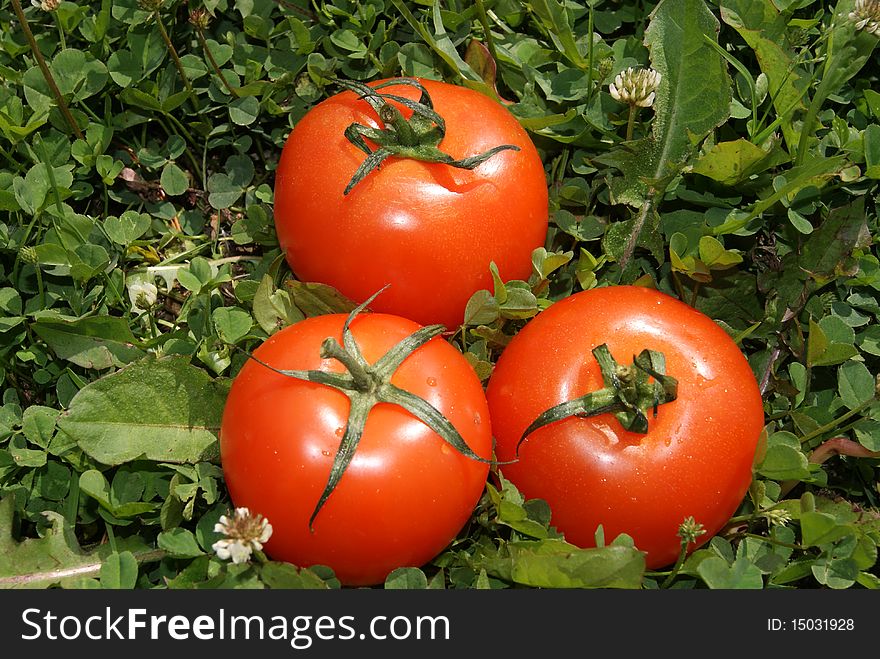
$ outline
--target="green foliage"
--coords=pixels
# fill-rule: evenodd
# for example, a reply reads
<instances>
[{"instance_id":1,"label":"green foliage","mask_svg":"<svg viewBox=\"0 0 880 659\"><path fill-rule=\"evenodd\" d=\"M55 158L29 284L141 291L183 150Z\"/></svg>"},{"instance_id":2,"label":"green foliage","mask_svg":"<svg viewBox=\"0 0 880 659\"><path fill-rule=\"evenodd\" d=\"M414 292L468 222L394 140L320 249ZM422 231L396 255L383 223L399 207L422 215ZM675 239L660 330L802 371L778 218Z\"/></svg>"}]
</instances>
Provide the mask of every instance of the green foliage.
<instances>
[{"instance_id":1,"label":"green foliage","mask_svg":"<svg viewBox=\"0 0 880 659\"><path fill-rule=\"evenodd\" d=\"M715 319L740 343L762 388L767 432L750 493L728 526L673 568L647 573L642 555L626 535L588 550L572 546L552 527L546 503L526 500L496 472L461 535L429 565L403 568L389 575L385 588L880 588L877 548L880 538L880 409L875 382L880 366L880 258L875 250L880 173L880 111L876 39L848 19L853 0L596 2L484 2L167 0L153 13L134 0L61 4L51 13L26 2L0 2L0 587L209 588L339 588L330 569L277 563L258 553L251 563L231 564L216 557L214 525L232 506L218 463L217 434L227 387L251 350L276 331L311 315L350 311L356 304L321 283L297 281L282 259L272 221L274 173L285 137L309 108L338 89L332 80L417 75L464 84L503 102L530 133L547 168L551 226L526 281L503 281L492 264L493 288L476 292L451 340L485 380L510 337L542 310L579 289L633 282L670 292ZM629 67L652 67L663 76L652 105L633 112L608 91L615 76ZM34 41L28 40L15 6L20 4Z\"/></svg>"}]
</instances>

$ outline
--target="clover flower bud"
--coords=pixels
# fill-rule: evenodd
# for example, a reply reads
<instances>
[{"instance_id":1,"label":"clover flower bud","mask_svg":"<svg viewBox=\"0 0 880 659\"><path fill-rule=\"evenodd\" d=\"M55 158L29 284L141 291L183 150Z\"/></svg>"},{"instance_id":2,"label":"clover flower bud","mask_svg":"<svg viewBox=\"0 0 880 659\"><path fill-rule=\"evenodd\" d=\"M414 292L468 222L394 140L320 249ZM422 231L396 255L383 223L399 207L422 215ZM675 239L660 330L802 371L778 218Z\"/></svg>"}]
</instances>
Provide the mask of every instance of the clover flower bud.
<instances>
[{"instance_id":1,"label":"clover flower bud","mask_svg":"<svg viewBox=\"0 0 880 659\"><path fill-rule=\"evenodd\" d=\"M763 516L767 519L768 523L773 526L784 526L793 519L789 511L782 509L770 509L763 512Z\"/></svg>"},{"instance_id":2,"label":"clover flower bud","mask_svg":"<svg viewBox=\"0 0 880 659\"><path fill-rule=\"evenodd\" d=\"M53 12L57 9L59 5L61 0L31 0L31 4L35 7L37 7L47 12Z\"/></svg>"},{"instance_id":3,"label":"clover flower bud","mask_svg":"<svg viewBox=\"0 0 880 659\"><path fill-rule=\"evenodd\" d=\"M28 264L35 265L38 263L38 257L37 252L35 248L31 246L22 247L19 251L19 256L21 260Z\"/></svg>"},{"instance_id":4,"label":"clover flower bud","mask_svg":"<svg viewBox=\"0 0 880 659\"><path fill-rule=\"evenodd\" d=\"M852 11L848 15L849 20L854 23L856 29L865 31L880 37L880 0L857 0Z\"/></svg>"},{"instance_id":5,"label":"clover flower bud","mask_svg":"<svg viewBox=\"0 0 880 659\"><path fill-rule=\"evenodd\" d=\"M614 80L609 86L609 93L616 101L639 107L649 107L654 104L655 92L661 82L661 74L653 69L637 69L630 67L616 76Z\"/></svg>"},{"instance_id":6,"label":"clover flower bud","mask_svg":"<svg viewBox=\"0 0 880 659\"><path fill-rule=\"evenodd\" d=\"M210 19L210 15L205 8L197 8L199 9L192 10L189 15L189 23L201 30L205 30L208 26Z\"/></svg>"},{"instance_id":7,"label":"clover flower bud","mask_svg":"<svg viewBox=\"0 0 880 659\"><path fill-rule=\"evenodd\" d=\"M613 68L614 62L612 57L606 57L599 61L598 68L597 66L599 79L601 81L605 79L611 72Z\"/></svg>"},{"instance_id":8,"label":"clover flower bud","mask_svg":"<svg viewBox=\"0 0 880 659\"><path fill-rule=\"evenodd\" d=\"M677 535L688 544L694 543L702 535L706 533L704 526L696 521L692 515L683 521L678 530Z\"/></svg>"},{"instance_id":9,"label":"clover flower bud","mask_svg":"<svg viewBox=\"0 0 880 659\"><path fill-rule=\"evenodd\" d=\"M232 517L221 516L214 528L214 532L223 533L227 537L212 544L212 548L220 559L226 560L230 559L237 564L249 561L253 552L262 550L263 544L269 540L273 530L267 519L260 515L252 515L247 507L236 508Z\"/></svg>"}]
</instances>

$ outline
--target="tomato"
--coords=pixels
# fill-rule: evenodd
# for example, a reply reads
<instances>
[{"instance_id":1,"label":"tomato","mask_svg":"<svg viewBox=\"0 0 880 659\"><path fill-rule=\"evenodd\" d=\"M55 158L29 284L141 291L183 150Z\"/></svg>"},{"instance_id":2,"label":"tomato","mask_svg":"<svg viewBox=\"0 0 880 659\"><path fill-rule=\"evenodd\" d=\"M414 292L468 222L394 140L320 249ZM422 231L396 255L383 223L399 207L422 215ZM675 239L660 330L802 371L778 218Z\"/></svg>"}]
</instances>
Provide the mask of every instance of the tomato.
<instances>
[{"instance_id":1,"label":"tomato","mask_svg":"<svg viewBox=\"0 0 880 659\"><path fill-rule=\"evenodd\" d=\"M373 310L405 316L423 324L441 323L449 327L461 325L467 301L476 290L493 287L489 264L494 260L503 279L527 279L532 271L531 252L544 244L548 225L548 193L543 164L526 131L506 108L484 95L460 86L420 79L447 128L439 148L458 160L506 144L520 149L500 151L472 170L392 156L345 194L345 188L367 156L343 134L352 123L378 128L384 126L370 104L351 91L344 91L317 104L295 126L285 143L275 177L275 224L279 242L297 279L329 284L357 303L387 284L391 284ZM419 100L418 88L396 83L380 91ZM408 118L411 111L391 101Z\"/></svg>"},{"instance_id":2,"label":"tomato","mask_svg":"<svg viewBox=\"0 0 880 659\"><path fill-rule=\"evenodd\" d=\"M315 515L316 505L324 491L353 406L346 394L325 384L288 377L250 359L234 378L223 414L220 434L221 464L233 503L267 518L274 530L264 550L272 558L302 566L329 565L344 585L380 584L392 569L403 566L422 566L442 551L465 525L484 489L491 452L491 431L487 405L480 380L458 350L440 338L433 338L413 352L395 370L389 383L423 398L447 418L481 461L461 454L424 423L401 407L381 402L369 411L361 439L335 488ZM340 341L346 316L335 314L305 319L274 334L254 351L253 357L279 370L312 370L340 375L346 371L339 360L320 357L321 345L328 336ZM400 317L373 313L355 317L350 330L367 363L373 364L393 346L420 326Z\"/></svg>"},{"instance_id":3,"label":"tomato","mask_svg":"<svg viewBox=\"0 0 880 659\"><path fill-rule=\"evenodd\" d=\"M664 353L667 375L678 380L676 399L646 409L648 427L645 433L626 430L616 416L608 412L585 418L571 417L537 428L519 446L519 461L501 467L501 471L526 497L544 499L551 506L552 522L574 545L594 547L597 528L601 523L607 541L624 532L632 537L652 570L674 562L682 546L676 530L690 515L707 530L691 550L719 531L737 509L751 482L753 461L764 421L761 394L747 360L725 331L705 315L670 296L651 289L629 286L610 286L573 294L543 311L514 336L498 360L486 390L500 461L514 460L523 431L549 408L603 388L604 382L592 350L604 343L621 365L645 349Z\"/></svg>"}]
</instances>

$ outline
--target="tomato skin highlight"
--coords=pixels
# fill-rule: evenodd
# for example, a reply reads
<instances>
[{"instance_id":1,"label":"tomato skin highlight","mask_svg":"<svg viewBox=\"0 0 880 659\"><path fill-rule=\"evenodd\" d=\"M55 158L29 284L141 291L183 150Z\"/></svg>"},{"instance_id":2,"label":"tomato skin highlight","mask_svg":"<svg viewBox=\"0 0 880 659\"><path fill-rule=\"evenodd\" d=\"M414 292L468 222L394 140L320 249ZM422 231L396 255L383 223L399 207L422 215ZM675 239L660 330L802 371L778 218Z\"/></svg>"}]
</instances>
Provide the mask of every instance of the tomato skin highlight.
<instances>
[{"instance_id":1,"label":"tomato skin highlight","mask_svg":"<svg viewBox=\"0 0 880 659\"><path fill-rule=\"evenodd\" d=\"M651 289L631 286L613 286L577 293L552 305L527 324L504 349L488 384L487 393L499 461L513 460L521 434L535 418L550 407L604 387L598 367L590 351L603 342L620 362L627 362L644 348L662 352L666 359L666 373L678 379L678 398L648 412L649 429L646 435L625 431L611 412L588 418L568 418L536 430L520 446L518 462L501 466L501 472L528 498L542 498L551 506L552 522L570 542L585 547L595 546L595 532L600 523L608 542L623 532L632 536L638 549L647 552L647 568L655 569L674 563L680 551L678 527L690 515L708 531L697 542L703 544L722 528L738 508L751 482L753 461L764 422L762 397L750 366L733 340L710 318L670 296Z\"/></svg>"},{"instance_id":2,"label":"tomato skin highlight","mask_svg":"<svg viewBox=\"0 0 880 659\"><path fill-rule=\"evenodd\" d=\"M347 421L349 402L346 395L325 385L285 377L250 359L234 379L224 410L220 434L221 462L233 504L266 516L274 529L265 549L267 556L301 566L328 565L344 585L358 586L380 584L394 567L424 565L441 552L464 526L483 492L489 466L460 454L423 423L399 407L381 403L371 410L355 456L309 530L309 519L324 488ZM491 427L483 388L472 368L453 346L436 337L407 357L390 382L426 399L452 422L475 453L487 460L491 458ZM319 357L321 342L330 335L341 341L345 315L337 314L309 318L277 332L253 352L255 357L279 369L316 369L343 372L340 362ZM350 327L367 361L371 363L420 326L410 320L373 312L356 317Z\"/></svg>"},{"instance_id":3,"label":"tomato skin highlight","mask_svg":"<svg viewBox=\"0 0 880 659\"><path fill-rule=\"evenodd\" d=\"M532 271L531 252L544 244L548 225L548 190L542 161L528 135L509 111L493 100L467 88L429 80L419 80L429 92L437 112L446 120L447 132L439 148L459 160L503 144L517 145L521 150L499 152L473 170L392 157L354 187L347 196L342 192L366 156L343 135L352 122L380 128L380 121L368 103L349 90L318 103L296 124L285 144L275 177L275 225L281 247L297 279L329 284L357 303L389 283L389 289L370 307L376 311L398 314L424 324L441 323L451 328L461 325L467 301L476 290L493 287L489 264L494 260L504 280L528 278ZM396 84L381 91L418 100L418 89Z\"/></svg>"}]
</instances>

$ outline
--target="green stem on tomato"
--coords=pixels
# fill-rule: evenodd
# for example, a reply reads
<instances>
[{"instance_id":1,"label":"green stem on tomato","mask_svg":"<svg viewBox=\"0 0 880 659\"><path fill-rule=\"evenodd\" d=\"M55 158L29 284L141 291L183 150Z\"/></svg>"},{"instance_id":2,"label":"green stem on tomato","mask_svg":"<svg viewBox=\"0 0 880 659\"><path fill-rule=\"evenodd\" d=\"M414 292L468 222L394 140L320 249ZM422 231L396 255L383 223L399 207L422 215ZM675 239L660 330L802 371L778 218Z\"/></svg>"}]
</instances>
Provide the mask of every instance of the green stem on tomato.
<instances>
[{"instance_id":1,"label":"green stem on tomato","mask_svg":"<svg viewBox=\"0 0 880 659\"><path fill-rule=\"evenodd\" d=\"M676 400L678 381L665 373L665 356L660 352L644 350L634 358L631 366L618 363L612 356L605 343L593 349L592 353L598 364L605 386L601 389L551 407L538 416L523 432L517 444L517 454L522 443L534 432L543 427L574 416L581 418L612 412L626 430L643 434L648 432L648 410L652 409L655 416L660 405Z\"/></svg>"},{"instance_id":2,"label":"green stem on tomato","mask_svg":"<svg viewBox=\"0 0 880 659\"><path fill-rule=\"evenodd\" d=\"M350 142L368 156L355 172L343 193L347 195L355 186L391 156L447 165L463 169L473 169L503 150L520 151L519 146L507 144L494 147L482 153L457 160L438 148L446 132L445 120L434 110L430 95L422 83L413 78L395 78L373 86L354 81L338 80L339 84L356 93L372 107L386 127L379 129L356 123L350 124L343 133ZM421 92L418 102L398 95L379 93L380 89L395 85L406 85L414 87ZM412 111L412 116L407 120L390 100ZM378 147L374 149L367 144L367 138Z\"/></svg>"}]
</instances>

